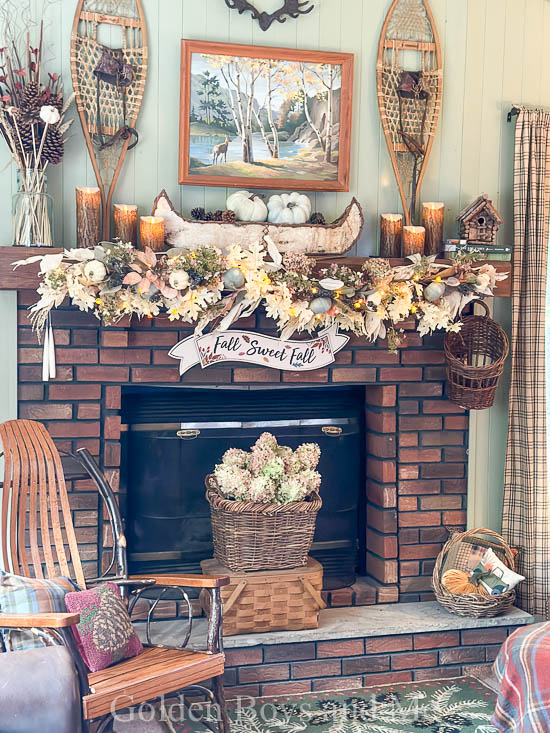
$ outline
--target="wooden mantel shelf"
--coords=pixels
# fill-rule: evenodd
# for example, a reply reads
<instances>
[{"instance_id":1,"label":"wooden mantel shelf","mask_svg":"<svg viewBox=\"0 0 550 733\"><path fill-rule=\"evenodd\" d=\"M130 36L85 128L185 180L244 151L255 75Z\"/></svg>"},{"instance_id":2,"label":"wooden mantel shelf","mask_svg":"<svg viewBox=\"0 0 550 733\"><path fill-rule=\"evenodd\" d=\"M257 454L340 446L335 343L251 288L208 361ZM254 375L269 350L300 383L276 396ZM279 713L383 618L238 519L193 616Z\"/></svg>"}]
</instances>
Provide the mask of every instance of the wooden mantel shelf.
<instances>
[{"instance_id":1,"label":"wooden mantel shelf","mask_svg":"<svg viewBox=\"0 0 550 733\"><path fill-rule=\"evenodd\" d=\"M0 290L36 290L38 283L38 264L26 265L20 267L14 271L12 262L36 255L53 254L63 251L57 248L33 248L11 247L0 247ZM319 257L318 260L325 264L335 261L341 264L352 266L360 266L366 258L341 256L343 257ZM511 293L511 276L505 280L498 283L494 293L497 297L509 297ZM494 265L497 271L511 274L511 262L490 261L490 264ZM405 265L409 261L402 259L390 259L392 266ZM437 260L441 263L451 264L450 260Z\"/></svg>"}]
</instances>

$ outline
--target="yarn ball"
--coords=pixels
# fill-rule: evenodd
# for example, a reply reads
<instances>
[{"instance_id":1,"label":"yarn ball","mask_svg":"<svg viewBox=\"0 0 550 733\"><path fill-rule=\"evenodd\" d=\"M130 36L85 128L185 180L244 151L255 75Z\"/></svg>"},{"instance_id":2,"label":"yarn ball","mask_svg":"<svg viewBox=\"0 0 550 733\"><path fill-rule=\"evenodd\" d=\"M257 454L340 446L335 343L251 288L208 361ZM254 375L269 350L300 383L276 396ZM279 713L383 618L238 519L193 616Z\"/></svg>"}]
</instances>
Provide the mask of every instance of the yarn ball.
<instances>
[{"instance_id":1,"label":"yarn ball","mask_svg":"<svg viewBox=\"0 0 550 733\"><path fill-rule=\"evenodd\" d=\"M445 572L441 579L442 584L446 590L453 594L459 595L464 594L474 594L484 596L490 595L481 583L477 586L470 582L470 577L468 573L456 569L452 569Z\"/></svg>"}]
</instances>

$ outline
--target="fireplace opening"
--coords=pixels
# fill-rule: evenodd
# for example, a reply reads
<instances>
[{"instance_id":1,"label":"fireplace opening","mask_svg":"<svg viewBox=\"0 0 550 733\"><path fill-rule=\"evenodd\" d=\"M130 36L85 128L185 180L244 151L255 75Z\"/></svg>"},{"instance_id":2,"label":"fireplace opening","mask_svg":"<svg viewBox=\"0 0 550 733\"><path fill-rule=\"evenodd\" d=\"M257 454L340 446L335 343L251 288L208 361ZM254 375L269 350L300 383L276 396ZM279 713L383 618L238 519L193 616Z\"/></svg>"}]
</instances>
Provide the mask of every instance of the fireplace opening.
<instances>
[{"instance_id":1,"label":"fireplace opening","mask_svg":"<svg viewBox=\"0 0 550 733\"><path fill-rule=\"evenodd\" d=\"M365 522L364 387L286 388L212 388L128 387L122 391L122 422L127 426L122 443L121 502L126 525L130 569L131 573L164 572L200 572L200 562L213 556L209 509L205 496L204 479L229 447L248 449L263 431L272 432L281 444L296 448L301 442L317 442L321 448L320 472L323 477L320 492L323 500L311 554L324 566L325 586L327 590L349 586L355 582L357 572L365 570L357 565Z\"/></svg>"}]
</instances>

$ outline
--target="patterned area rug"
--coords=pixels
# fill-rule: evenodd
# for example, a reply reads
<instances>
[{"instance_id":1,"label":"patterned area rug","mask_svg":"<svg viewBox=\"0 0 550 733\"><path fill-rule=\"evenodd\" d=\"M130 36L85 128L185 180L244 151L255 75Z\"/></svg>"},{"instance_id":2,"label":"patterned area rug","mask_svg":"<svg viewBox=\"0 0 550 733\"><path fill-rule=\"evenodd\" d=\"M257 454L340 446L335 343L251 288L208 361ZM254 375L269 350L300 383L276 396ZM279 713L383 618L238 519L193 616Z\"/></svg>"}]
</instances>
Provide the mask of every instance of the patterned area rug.
<instances>
[{"instance_id":1,"label":"patterned area rug","mask_svg":"<svg viewBox=\"0 0 550 733\"><path fill-rule=\"evenodd\" d=\"M490 723L496 700L494 692L472 677L399 684L349 691L255 699L245 698L228 702L232 724L232 733L417 733L422 730L428 733L499 733ZM177 733L197 733L206 729L198 723L180 723L174 726Z\"/></svg>"}]
</instances>

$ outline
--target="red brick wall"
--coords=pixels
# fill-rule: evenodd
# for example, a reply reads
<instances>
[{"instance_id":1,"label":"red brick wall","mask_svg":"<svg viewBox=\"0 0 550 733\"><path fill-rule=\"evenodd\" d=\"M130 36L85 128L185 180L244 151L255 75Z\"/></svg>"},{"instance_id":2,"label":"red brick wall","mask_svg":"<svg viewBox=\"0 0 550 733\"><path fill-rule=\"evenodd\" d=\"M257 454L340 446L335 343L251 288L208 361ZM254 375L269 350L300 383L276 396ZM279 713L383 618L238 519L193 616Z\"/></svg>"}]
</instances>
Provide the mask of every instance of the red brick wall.
<instances>
[{"instance_id":1,"label":"red brick wall","mask_svg":"<svg viewBox=\"0 0 550 733\"><path fill-rule=\"evenodd\" d=\"M390 354L384 342L372 345L353 337L347 347L337 355L335 365L312 372L280 372L262 367L222 365L202 370L197 366L180 378L177 362L168 356L169 348L192 332L161 317L104 329L93 316L69 307L54 311L52 316L55 330L57 378L44 385L41 380L42 351L27 319L26 307L35 300L35 293L20 293L19 330L19 417L42 420L61 448L72 450L85 445L98 457L116 491L119 485L121 388L127 384L304 384L365 384L367 428L367 474L366 567L374 588L385 589L379 600L402 600L416 600L430 597L430 576L434 561L447 534L445 527L465 525L467 415L445 399L445 374L441 335L421 339L411 323L404 323L404 339L398 354ZM90 482L80 481L71 486L71 499L82 554L90 574L95 575L100 558L111 542L107 531L98 526L98 498ZM334 591L333 605L362 603L360 590ZM273 331L273 322L258 314L239 326Z\"/></svg>"},{"instance_id":2,"label":"red brick wall","mask_svg":"<svg viewBox=\"0 0 550 733\"><path fill-rule=\"evenodd\" d=\"M351 689L395 683L457 677L463 674L465 665L486 665L488 672L503 642L515 627L493 628L373 637L344 640L308 642L226 649L225 691L231 698L239 695L261 696L301 694L312 691L317 692Z\"/></svg>"}]
</instances>

